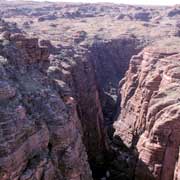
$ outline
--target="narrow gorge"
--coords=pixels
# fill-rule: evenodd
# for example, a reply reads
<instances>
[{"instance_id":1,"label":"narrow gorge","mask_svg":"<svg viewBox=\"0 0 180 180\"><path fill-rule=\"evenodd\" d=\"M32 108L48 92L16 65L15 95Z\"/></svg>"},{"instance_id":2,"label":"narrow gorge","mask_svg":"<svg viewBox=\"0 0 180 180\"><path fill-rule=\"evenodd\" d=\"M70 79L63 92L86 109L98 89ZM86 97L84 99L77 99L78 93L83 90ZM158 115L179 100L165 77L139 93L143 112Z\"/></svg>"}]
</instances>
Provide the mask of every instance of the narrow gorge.
<instances>
[{"instance_id":1,"label":"narrow gorge","mask_svg":"<svg viewBox=\"0 0 180 180\"><path fill-rule=\"evenodd\" d=\"M147 180L180 180L179 140L180 126L179 88L180 82L180 26L179 21L180 9L178 5L171 7L158 6L154 7L108 4L87 4L14 1L0 1L0 98L0 180Z\"/></svg>"},{"instance_id":2,"label":"narrow gorge","mask_svg":"<svg viewBox=\"0 0 180 180\"><path fill-rule=\"evenodd\" d=\"M49 48L46 41L39 41L35 38L27 38L21 33L13 33L6 31L2 35L1 55L2 67L2 88L1 92L2 106L2 118L3 137L2 141L6 143L10 135L14 136L14 132L18 132L14 141L8 141L9 145L12 149L22 145L21 149L17 148L17 151L6 160L5 167L9 169L12 165L11 158L20 157L16 160L23 164L14 164L15 167L25 164L26 168L22 166L19 171L23 169L22 179L27 178L29 173L34 176L60 177L60 172L65 174L68 179L75 176L83 178L83 174L79 172L83 168L84 173L90 171L87 161L88 158L93 175L93 177L99 179L105 176L109 164L106 161L106 157L109 148L107 130L112 123L116 113L116 93L118 82L128 68L130 57L140 51L139 42L136 38L125 36L120 39L103 42L95 43L90 47L74 49L75 50L63 48L60 50L52 46ZM17 115L13 122L6 111L11 110L11 114ZM80 160L78 158L82 158L82 162L80 161L77 170L75 164ZM43 173L43 168L48 168L47 175ZM14 178L18 171L15 171L10 178ZM130 51L127 52L122 49L127 47ZM109 81L103 81L105 77L109 77ZM55 168L59 169L57 175L54 171ZM2 171L2 178L7 173ZM4 139L5 135L6 132L8 137ZM73 156L75 162L71 162ZM2 145L2 156L4 150ZM12 132L8 129L12 127ZM21 151L27 154L21 154ZM2 20L2 24L6 23ZM36 71L32 70L36 67ZM26 149L27 145L30 149ZM26 132L26 129L31 132ZM25 161L30 156L27 162ZM14 113L14 106L16 108ZM16 129L13 128L14 124Z\"/></svg>"}]
</instances>

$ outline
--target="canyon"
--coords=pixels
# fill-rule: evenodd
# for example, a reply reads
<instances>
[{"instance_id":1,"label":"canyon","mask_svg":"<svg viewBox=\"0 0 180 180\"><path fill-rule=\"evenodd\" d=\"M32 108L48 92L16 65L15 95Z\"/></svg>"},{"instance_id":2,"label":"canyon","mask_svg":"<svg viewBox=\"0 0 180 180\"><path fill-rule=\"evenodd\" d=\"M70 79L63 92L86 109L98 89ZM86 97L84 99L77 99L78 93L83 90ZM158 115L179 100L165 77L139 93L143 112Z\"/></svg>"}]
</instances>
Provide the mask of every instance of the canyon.
<instances>
[{"instance_id":1,"label":"canyon","mask_svg":"<svg viewBox=\"0 0 180 180\"><path fill-rule=\"evenodd\" d=\"M161 6L136 6L119 4L103 3L97 4L40 2L22 1L0 1L0 119L0 180L147 180L180 180L180 159L179 155L180 139L180 108L179 104L180 78L180 6L176 5L171 7Z\"/></svg>"}]
</instances>

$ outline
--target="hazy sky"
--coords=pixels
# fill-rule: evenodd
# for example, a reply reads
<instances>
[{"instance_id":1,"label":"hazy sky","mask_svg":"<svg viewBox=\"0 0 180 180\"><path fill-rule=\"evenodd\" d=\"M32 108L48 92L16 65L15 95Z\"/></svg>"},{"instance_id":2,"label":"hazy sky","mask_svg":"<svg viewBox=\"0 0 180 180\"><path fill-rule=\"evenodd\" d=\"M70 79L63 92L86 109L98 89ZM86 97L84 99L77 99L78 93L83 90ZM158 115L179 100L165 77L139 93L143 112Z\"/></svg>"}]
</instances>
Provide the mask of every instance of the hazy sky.
<instances>
[{"instance_id":1,"label":"hazy sky","mask_svg":"<svg viewBox=\"0 0 180 180\"><path fill-rule=\"evenodd\" d=\"M110 2L117 3L132 4L138 4L153 5L171 5L180 4L180 0L45 0L47 1L51 1L66 2L82 2L87 3L102 2ZM44 0L35 0L38 1L46 1Z\"/></svg>"}]
</instances>

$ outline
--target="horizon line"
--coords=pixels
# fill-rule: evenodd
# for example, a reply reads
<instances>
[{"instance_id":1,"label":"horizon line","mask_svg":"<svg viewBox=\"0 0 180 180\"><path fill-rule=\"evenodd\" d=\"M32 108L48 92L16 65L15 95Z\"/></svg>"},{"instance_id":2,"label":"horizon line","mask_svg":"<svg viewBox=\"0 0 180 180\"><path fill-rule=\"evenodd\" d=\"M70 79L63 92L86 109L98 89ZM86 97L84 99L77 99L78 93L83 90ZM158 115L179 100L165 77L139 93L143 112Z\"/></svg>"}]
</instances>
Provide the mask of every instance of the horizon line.
<instances>
[{"instance_id":1,"label":"horizon line","mask_svg":"<svg viewBox=\"0 0 180 180\"><path fill-rule=\"evenodd\" d=\"M118 4L127 5L133 5L148 6L173 6L180 5L180 4L176 3L172 4L150 4L144 3L146 4L142 3L131 3L117 2L103 1L105 2L100 1L98 2L98 0L95 2L90 1L86 2L79 0L75 1L71 0L65 0L61 1L57 0L21 0L22 3L22 1L35 2L45 2L54 3L52 2L57 3L74 3L89 4L100 4L98 3L102 4L104 3L105 4L116 4L120 5ZM19 0L4 0L7 1L21 1Z\"/></svg>"}]
</instances>

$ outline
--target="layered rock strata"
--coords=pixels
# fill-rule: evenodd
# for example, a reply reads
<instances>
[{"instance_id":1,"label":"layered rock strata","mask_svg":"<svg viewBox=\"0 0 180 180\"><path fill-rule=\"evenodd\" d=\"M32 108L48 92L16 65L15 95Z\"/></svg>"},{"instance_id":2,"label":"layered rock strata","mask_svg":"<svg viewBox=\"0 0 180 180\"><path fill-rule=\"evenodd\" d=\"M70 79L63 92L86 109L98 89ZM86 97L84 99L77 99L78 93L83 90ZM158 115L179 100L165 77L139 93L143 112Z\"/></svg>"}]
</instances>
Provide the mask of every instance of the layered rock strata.
<instances>
[{"instance_id":1,"label":"layered rock strata","mask_svg":"<svg viewBox=\"0 0 180 180\"><path fill-rule=\"evenodd\" d=\"M150 179L161 180L167 180L178 179L179 163L179 147L180 143L179 138L179 100L178 96L179 88L179 65L180 55L178 49L164 48L145 48L142 52L137 55L132 57L129 68L124 79L120 82L120 91L122 99L121 104L121 108L122 110L120 116L114 124L115 132L114 136L119 137L125 145L127 147L137 155L138 160L135 166L135 179L139 179L146 180Z\"/></svg>"},{"instance_id":2,"label":"layered rock strata","mask_svg":"<svg viewBox=\"0 0 180 180\"><path fill-rule=\"evenodd\" d=\"M174 87L174 82L169 81L166 88L166 67L172 62L167 59L172 57L178 64L179 6L169 7L159 7L106 4L81 4L20 1L0 1L0 14L6 21L0 20L0 44L1 65L0 100L2 125L0 128L1 132L2 148L0 166L1 179L18 179L22 180L47 179L87 180L92 179L87 159L93 172L93 179L125 180L138 179L178 179L179 169L179 159L174 166L174 155L178 156L177 150L178 142L178 131L172 136L177 142L173 141L172 150L169 150L169 137L164 136L162 130L156 122L159 117L164 120L169 116L170 109L161 116L157 113L168 104L175 101L170 93L177 91ZM119 80L123 78L124 74L128 67L131 56L136 54L145 46L161 39L160 46L164 46L166 39L173 37L168 43L168 49L160 48L155 44L156 49L148 48L132 58L129 70L119 85L122 94L117 97L117 89ZM172 79L177 79L178 73L177 64L172 63ZM120 115L114 126L116 131L113 140L112 135L113 131L110 127L116 115ZM167 98L170 102L166 100L165 95L158 96L159 92L169 87ZM170 47L176 47L175 51L169 52ZM172 152L172 158L167 155L168 151ZM106 130L110 136L107 139ZM173 125L167 127L172 129ZM166 128L162 121L162 126Z\"/></svg>"},{"instance_id":3,"label":"layered rock strata","mask_svg":"<svg viewBox=\"0 0 180 180\"><path fill-rule=\"evenodd\" d=\"M0 179L3 180L54 180L66 179L71 180L88 180L92 179L91 174L87 160L87 156L85 148L82 142L82 133L80 121L76 109L76 103L70 91L67 95L68 86L59 80L52 79L48 74L49 60L48 47L42 47L38 45L38 39L26 38L25 35L9 33L6 37L3 32L0 47L0 72L1 76L0 85L0 120Z\"/></svg>"},{"instance_id":4,"label":"layered rock strata","mask_svg":"<svg viewBox=\"0 0 180 180\"><path fill-rule=\"evenodd\" d=\"M77 104L77 110L78 116L80 120L79 122L82 127L82 134L83 142L85 145L87 151L90 164L93 169L99 166L103 160L103 152L105 149L105 135L103 117L101 106L99 98L99 93L97 83L95 77L95 73L92 64L92 62L88 61L88 54L87 49L82 49L79 51L74 50L65 48L61 50L62 51L56 54L50 56L50 66L48 69L48 74L51 79L56 82L60 80L68 85L69 89L71 91L74 98ZM65 93L66 94L62 95L64 100L69 93L67 89Z\"/></svg>"}]
</instances>

